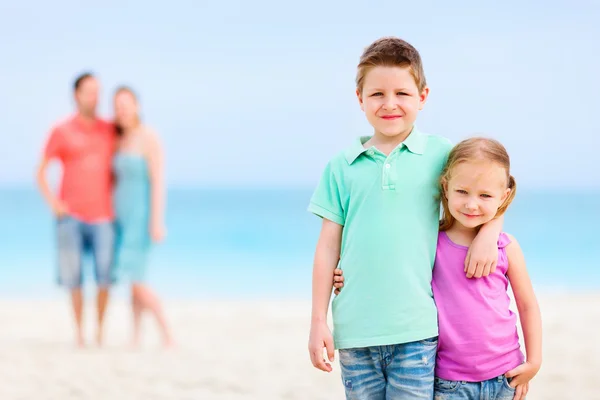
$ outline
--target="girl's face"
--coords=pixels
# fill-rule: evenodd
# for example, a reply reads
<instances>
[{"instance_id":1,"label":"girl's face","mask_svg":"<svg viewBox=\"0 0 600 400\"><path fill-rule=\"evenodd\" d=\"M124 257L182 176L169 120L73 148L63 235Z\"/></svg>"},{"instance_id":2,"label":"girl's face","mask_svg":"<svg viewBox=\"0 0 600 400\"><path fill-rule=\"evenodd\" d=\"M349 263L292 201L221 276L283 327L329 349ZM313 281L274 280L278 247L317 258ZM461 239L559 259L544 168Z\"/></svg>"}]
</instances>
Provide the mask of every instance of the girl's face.
<instances>
[{"instance_id":1,"label":"girl's face","mask_svg":"<svg viewBox=\"0 0 600 400\"><path fill-rule=\"evenodd\" d=\"M115 115L116 123L124 128L133 128L139 123L138 110L138 104L133 94L127 91L121 91L115 95L114 101Z\"/></svg>"},{"instance_id":2,"label":"girl's face","mask_svg":"<svg viewBox=\"0 0 600 400\"><path fill-rule=\"evenodd\" d=\"M495 217L499 207L503 204L509 194L506 169L497 163L484 160L462 162L452 168L449 181L444 184L444 191L448 201L449 212L455 218L456 222L467 228L475 228L488 222Z\"/></svg>"}]
</instances>

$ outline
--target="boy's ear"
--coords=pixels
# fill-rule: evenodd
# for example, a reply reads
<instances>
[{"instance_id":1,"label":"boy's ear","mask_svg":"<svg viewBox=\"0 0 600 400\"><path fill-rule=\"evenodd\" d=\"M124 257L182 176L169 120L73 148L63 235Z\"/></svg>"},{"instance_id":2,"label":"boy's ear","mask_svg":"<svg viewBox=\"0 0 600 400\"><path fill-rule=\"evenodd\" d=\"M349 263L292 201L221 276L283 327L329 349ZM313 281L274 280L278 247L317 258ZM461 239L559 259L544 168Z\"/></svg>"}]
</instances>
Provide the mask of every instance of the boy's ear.
<instances>
[{"instance_id":1,"label":"boy's ear","mask_svg":"<svg viewBox=\"0 0 600 400\"><path fill-rule=\"evenodd\" d=\"M422 110L428 98L429 93L430 91L429 87L426 86L421 92L419 98L419 110Z\"/></svg>"},{"instance_id":2,"label":"boy's ear","mask_svg":"<svg viewBox=\"0 0 600 400\"><path fill-rule=\"evenodd\" d=\"M359 90L360 89L356 89L356 95L359 102L360 107L363 112L364 110L364 105L363 101L362 94Z\"/></svg>"}]
</instances>

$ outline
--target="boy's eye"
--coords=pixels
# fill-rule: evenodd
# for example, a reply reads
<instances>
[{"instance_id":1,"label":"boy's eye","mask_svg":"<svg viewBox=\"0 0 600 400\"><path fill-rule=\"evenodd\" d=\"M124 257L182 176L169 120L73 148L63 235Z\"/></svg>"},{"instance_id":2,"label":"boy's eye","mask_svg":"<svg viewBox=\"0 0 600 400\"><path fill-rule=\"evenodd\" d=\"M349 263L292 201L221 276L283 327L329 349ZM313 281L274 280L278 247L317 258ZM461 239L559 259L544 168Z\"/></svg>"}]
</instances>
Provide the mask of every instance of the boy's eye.
<instances>
[{"instance_id":1,"label":"boy's eye","mask_svg":"<svg viewBox=\"0 0 600 400\"><path fill-rule=\"evenodd\" d=\"M467 191L463 190L456 190L457 193L463 194L467 194Z\"/></svg>"},{"instance_id":2,"label":"boy's eye","mask_svg":"<svg viewBox=\"0 0 600 400\"><path fill-rule=\"evenodd\" d=\"M399 92L396 94L404 96L409 94L406 94L408 93L403 92Z\"/></svg>"},{"instance_id":3,"label":"boy's eye","mask_svg":"<svg viewBox=\"0 0 600 400\"><path fill-rule=\"evenodd\" d=\"M377 93L373 93L372 96L379 96L383 94L380 92L375 92Z\"/></svg>"}]
</instances>

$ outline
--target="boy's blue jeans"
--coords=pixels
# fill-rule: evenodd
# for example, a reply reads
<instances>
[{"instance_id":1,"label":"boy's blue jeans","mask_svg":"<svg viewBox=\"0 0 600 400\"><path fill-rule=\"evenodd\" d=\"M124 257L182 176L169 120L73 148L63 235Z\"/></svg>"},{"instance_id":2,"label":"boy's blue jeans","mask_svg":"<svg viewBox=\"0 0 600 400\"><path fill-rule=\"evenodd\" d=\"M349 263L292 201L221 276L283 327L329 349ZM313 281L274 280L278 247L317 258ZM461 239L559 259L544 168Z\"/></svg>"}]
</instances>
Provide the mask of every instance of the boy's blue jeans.
<instances>
[{"instance_id":1,"label":"boy's blue jeans","mask_svg":"<svg viewBox=\"0 0 600 400\"><path fill-rule=\"evenodd\" d=\"M437 346L437 337L409 343L385 346L376 346L363 348L339 349L339 355L342 377L347 399L358 400L433 399L435 362Z\"/></svg>"},{"instance_id":2,"label":"boy's blue jeans","mask_svg":"<svg viewBox=\"0 0 600 400\"><path fill-rule=\"evenodd\" d=\"M509 380L502 375L486 381L480 382L471 382L449 381L438 378L435 378L435 393L434 400L512 400L515 394L515 389L509 385Z\"/></svg>"}]
</instances>

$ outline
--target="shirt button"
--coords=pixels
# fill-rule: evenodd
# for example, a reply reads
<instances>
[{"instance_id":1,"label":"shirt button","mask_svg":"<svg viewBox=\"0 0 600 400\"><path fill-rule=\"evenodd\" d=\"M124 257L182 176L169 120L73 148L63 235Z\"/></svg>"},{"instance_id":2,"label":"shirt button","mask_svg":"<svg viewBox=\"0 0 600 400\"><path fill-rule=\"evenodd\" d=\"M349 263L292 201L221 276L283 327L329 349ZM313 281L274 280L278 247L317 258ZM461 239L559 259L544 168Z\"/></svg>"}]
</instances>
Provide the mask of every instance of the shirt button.
<instances>
[{"instance_id":1,"label":"shirt button","mask_svg":"<svg viewBox=\"0 0 600 400\"><path fill-rule=\"evenodd\" d=\"M374 151L372 150L370 150L369 149L368 154L372 156L373 154L374 156Z\"/></svg>"},{"instance_id":2,"label":"shirt button","mask_svg":"<svg viewBox=\"0 0 600 400\"><path fill-rule=\"evenodd\" d=\"M391 166L389 163L385 165L385 166L388 170Z\"/></svg>"}]
</instances>

